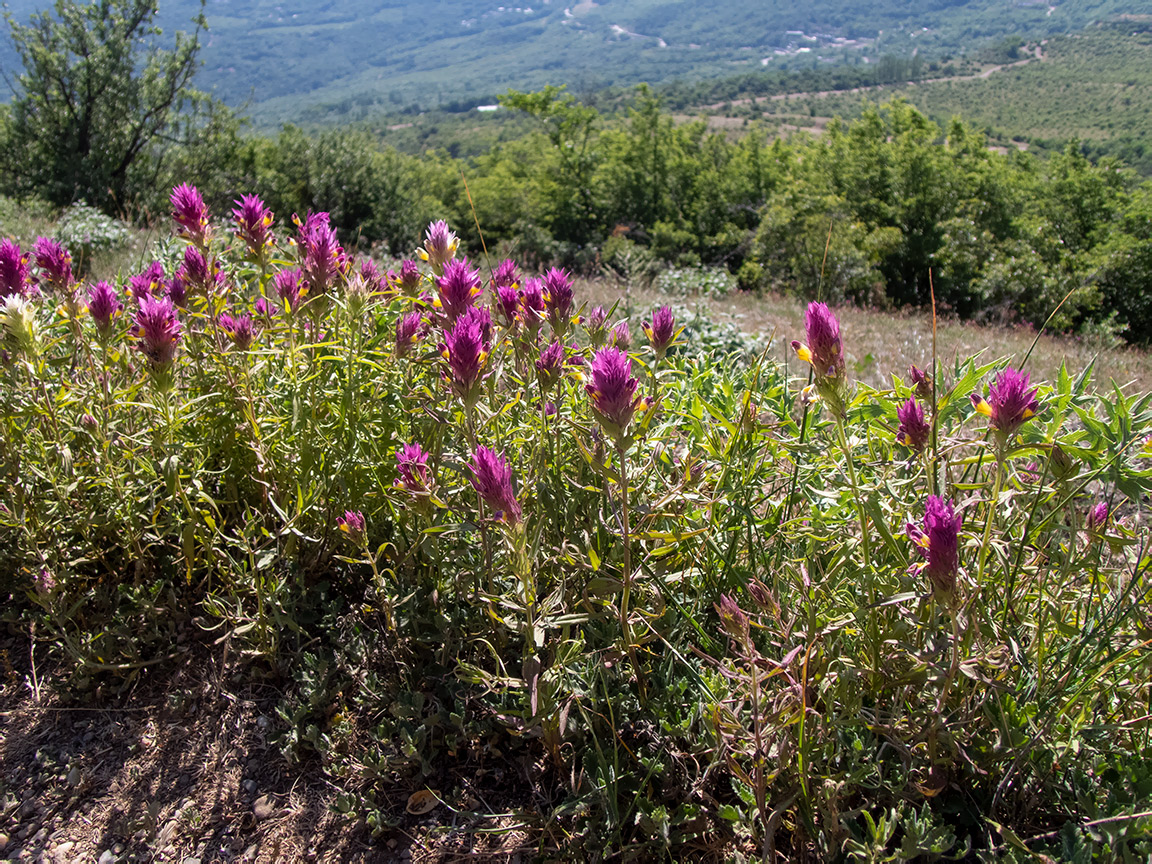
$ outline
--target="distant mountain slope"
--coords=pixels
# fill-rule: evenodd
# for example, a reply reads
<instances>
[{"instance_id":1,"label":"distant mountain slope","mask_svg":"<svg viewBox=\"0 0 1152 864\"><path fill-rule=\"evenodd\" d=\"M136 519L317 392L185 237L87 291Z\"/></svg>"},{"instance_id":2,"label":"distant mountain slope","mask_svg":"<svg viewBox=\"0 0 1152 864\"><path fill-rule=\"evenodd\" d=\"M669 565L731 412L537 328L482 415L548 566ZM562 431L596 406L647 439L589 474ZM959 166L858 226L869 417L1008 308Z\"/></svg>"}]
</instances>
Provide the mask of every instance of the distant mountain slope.
<instances>
[{"instance_id":1,"label":"distant mountain slope","mask_svg":"<svg viewBox=\"0 0 1152 864\"><path fill-rule=\"evenodd\" d=\"M725 0L706 3L672 0L503 0L524 5L498 5L502 0L340 0L210 0L207 10L210 26L198 84L234 105L243 105L260 122L273 123L300 116L307 107L327 103L339 114L351 116L382 108L392 111L412 103L427 105L486 97L511 87L534 88L547 83L568 83L579 89L673 78L720 75L767 66L796 68L824 63L860 63L886 52L907 54L914 49L958 53L978 48L981 42L1017 32L1038 35L1071 31L1097 20L1144 11L1140 0ZM161 18L166 30L185 26L198 5L194 0L161 1ZM9 9L21 21L45 3L34 0L8 0ZM0 62L10 74L14 57L5 45Z\"/></svg>"}]
</instances>

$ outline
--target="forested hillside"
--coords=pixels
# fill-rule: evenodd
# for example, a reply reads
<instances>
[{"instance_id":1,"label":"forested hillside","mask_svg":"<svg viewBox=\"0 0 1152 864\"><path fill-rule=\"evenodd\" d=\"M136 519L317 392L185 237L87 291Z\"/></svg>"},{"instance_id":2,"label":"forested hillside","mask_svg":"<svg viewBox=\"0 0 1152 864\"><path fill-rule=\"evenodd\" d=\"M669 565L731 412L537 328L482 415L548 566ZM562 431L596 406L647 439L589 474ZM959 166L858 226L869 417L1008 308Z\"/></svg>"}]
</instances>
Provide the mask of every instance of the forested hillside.
<instances>
[{"instance_id":1,"label":"forested hillside","mask_svg":"<svg viewBox=\"0 0 1152 864\"><path fill-rule=\"evenodd\" d=\"M815 79L809 87L793 86L791 95L783 99L775 82L729 79L734 86L726 88L723 80L690 87L678 86L670 92L685 112L705 111L708 115L763 120L777 130L791 126L816 130L833 117L855 118L868 105L901 95L942 125L957 115L985 129L998 144L1059 151L1071 140L1083 141L1089 155L1116 155L1145 174L1152 174L1152 35L1150 24L1116 23L1017 47L1013 53L1002 56L1002 67L976 74L966 70L946 79L928 68L915 84L905 80L859 86L850 78L828 74L831 83ZM775 97L752 103L748 97L771 94Z\"/></svg>"},{"instance_id":2,"label":"forested hillside","mask_svg":"<svg viewBox=\"0 0 1152 864\"><path fill-rule=\"evenodd\" d=\"M234 106L242 105L263 124L299 118L301 110L321 103L347 115L419 105L425 108L461 100L488 100L499 91L567 83L584 92L607 86L729 75L742 70L818 68L829 65L869 65L887 54L908 58L915 50L926 56L975 55L993 40L1022 33L1036 38L1077 30L1095 21L1146 11L1133 0L1066 0L1051 3L996 0L928 0L921 2L823 0L773 3L735 0L698 4L661 0L545 1L517 6L442 0L421 3L373 0L318 4L298 0L214 1L205 8L210 29L198 84ZM200 7L196 0L160 2L160 21L167 30L184 26ZM7 6L21 23L43 3L38 0L13 0ZM15 59L7 45L0 49L0 64L11 73Z\"/></svg>"}]
</instances>

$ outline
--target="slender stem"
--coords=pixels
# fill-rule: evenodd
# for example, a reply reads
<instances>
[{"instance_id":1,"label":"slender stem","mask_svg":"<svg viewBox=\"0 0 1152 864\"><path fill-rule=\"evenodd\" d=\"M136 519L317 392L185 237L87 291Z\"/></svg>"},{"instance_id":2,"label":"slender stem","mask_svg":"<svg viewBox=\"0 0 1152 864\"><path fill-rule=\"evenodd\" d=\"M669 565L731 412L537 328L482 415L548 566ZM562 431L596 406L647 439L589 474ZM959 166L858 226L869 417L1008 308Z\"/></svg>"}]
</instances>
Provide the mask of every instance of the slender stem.
<instances>
[{"instance_id":1,"label":"slender stem","mask_svg":"<svg viewBox=\"0 0 1152 864\"><path fill-rule=\"evenodd\" d=\"M760 709L760 693L757 658L754 651L747 650L748 660L751 674L752 692L752 715L755 751L753 771L754 793L764 833L762 840L762 860L767 861L769 828L766 801L766 787L764 775L764 756L762 738L762 719ZM803 766L801 765L801 784L804 785ZM805 711L802 698L802 711Z\"/></svg>"},{"instance_id":2,"label":"slender stem","mask_svg":"<svg viewBox=\"0 0 1152 864\"><path fill-rule=\"evenodd\" d=\"M391 598L388 594L382 577L378 568L375 556L371 553L366 537L363 544L363 552L373 572L373 581L385 615L385 623L386 629L396 630Z\"/></svg>"},{"instance_id":3,"label":"slender stem","mask_svg":"<svg viewBox=\"0 0 1152 864\"><path fill-rule=\"evenodd\" d=\"M646 702L646 692L643 676L637 658L630 620L630 606L632 579L633 575L631 552L629 497L629 483L627 467L627 453L623 440L618 440L617 447L620 471L621 505L621 517L624 563L623 568L622 593L619 613L620 625L628 654L637 678L641 701Z\"/></svg>"},{"instance_id":4,"label":"slender stem","mask_svg":"<svg viewBox=\"0 0 1152 864\"><path fill-rule=\"evenodd\" d=\"M867 614L869 639L873 674L878 674L880 667L880 639L876 591L872 561L871 546L866 513L864 509L863 500L857 478L843 418L838 415L836 424L845 458L845 462L860 525L862 554L862 569L870 609Z\"/></svg>"},{"instance_id":5,"label":"slender stem","mask_svg":"<svg viewBox=\"0 0 1152 864\"><path fill-rule=\"evenodd\" d=\"M494 587L492 569L492 553L483 498L479 498L478 503L479 527L481 538L485 575L486 590L490 595L494 593ZM474 406L466 400L465 405L465 433L473 455L477 449L477 438L475 433ZM478 591L478 580L476 586Z\"/></svg>"},{"instance_id":6,"label":"slender stem","mask_svg":"<svg viewBox=\"0 0 1152 864\"><path fill-rule=\"evenodd\" d=\"M996 460L996 472L992 495L989 504L985 527L979 555L977 571L977 585L978 589L984 582L985 567L990 544L993 522L1004 477L1004 460L1000 448L997 448L995 456Z\"/></svg>"},{"instance_id":7,"label":"slender stem","mask_svg":"<svg viewBox=\"0 0 1152 864\"><path fill-rule=\"evenodd\" d=\"M862 498L856 476L852 454L847 437L843 419L837 418L837 428L840 441L846 459L846 468L853 493L854 501L860 525L863 556L863 565L866 573L870 572L872 559L870 537L866 514L864 510ZM874 587L869 576L869 602L876 602L873 595Z\"/></svg>"}]
</instances>

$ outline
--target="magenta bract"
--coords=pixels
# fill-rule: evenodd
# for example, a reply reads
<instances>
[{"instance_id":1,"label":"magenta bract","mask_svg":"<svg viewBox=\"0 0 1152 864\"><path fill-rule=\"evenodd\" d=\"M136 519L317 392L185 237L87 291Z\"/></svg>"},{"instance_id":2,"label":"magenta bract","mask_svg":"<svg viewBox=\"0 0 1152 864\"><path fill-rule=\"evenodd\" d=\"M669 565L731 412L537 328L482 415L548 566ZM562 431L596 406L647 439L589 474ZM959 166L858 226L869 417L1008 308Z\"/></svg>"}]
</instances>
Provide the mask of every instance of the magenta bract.
<instances>
[{"instance_id":1,"label":"magenta bract","mask_svg":"<svg viewBox=\"0 0 1152 864\"><path fill-rule=\"evenodd\" d=\"M225 313L220 315L219 320L220 327L229 337L235 347L242 352L249 349L257 336L258 328L251 316L247 314L237 317Z\"/></svg>"},{"instance_id":2,"label":"magenta bract","mask_svg":"<svg viewBox=\"0 0 1152 864\"><path fill-rule=\"evenodd\" d=\"M627 433L627 429L641 403L641 398L635 395L639 381L631 374L632 364L627 354L612 346L599 350L594 356L591 365L591 382L585 385L585 389L590 398L593 414L606 432L620 440Z\"/></svg>"},{"instance_id":3,"label":"magenta bract","mask_svg":"<svg viewBox=\"0 0 1152 864\"><path fill-rule=\"evenodd\" d=\"M414 494L427 494L431 489L431 477L428 465L429 454L417 443L410 443L402 446L396 453L398 476L395 484Z\"/></svg>"},{"instance_id":4,"label":"magenta bract","mask_svg":"<svg viewBox=\"0 0 1152 864\"><path fill-rule=\"evenodd\" d=\"M50 238L40 237L35 242L33 252L43 283L48 287L62 294L67 298L71 298L73 294L72 288L74 281L71 265L72 261L71 255L62 244Z\"/></svg>"},{"instance_id":5,"label":"magenta bract","mask_svg":"<svg viewBox=\"0 0 1152 864\"><path fill-rule=\"evenodd\" d=\"M198 245L204 245L209 235L209 218L208 211L202 197L197 189L186 182L173 189L170 199L173 209L172 216L177 225L179 232Z\"/></svg>"},{"instance_id":6,"label":"magenta bract","mask_svg":"<svg viewBox=\"0 0 1152 864\"><path fill-rule=\"evenodd\" d=\"M279 271L274 278L273 286L277 295L289 311L294 311L298 306L303 280L302 274L299 269L293 268Z\"/></svg>"},{"instance_id":7,"label":"magenta bract","mask_svg":"<svg viewBox=\"0 0 1152 864\"><path fill-rule=\"evenodd\" d=\"M111 330L114 320L120 313L122 305L115 289L110 283L102 281L92 285L88 293L88 308L98 332L102 337L107 335Z\"/></svg>"},{"instance_id":8,"label":"magenta bract","mask_svg":"<svg viewBox=\"0 0 1152 864\"><path fill-rule=\"evenodd\" d=\"M438 296L434 303L448 322L453 322L468 309L472 308L482 292L479 271L470 267L467 257L459 261L448 261L443 268L443 275L436 280Z\"/></svg>"},{"instance_id":9,"label":"magenta bract","mask_svg":"<svg viewBox=\"0 0 1152 864\"><path fill-rule=\"evenodd\" d=\"M1003 370L989 388L987 401L978 394L971 394L970 399L978 412L988 417L990 427L1005 436L1011 435L1026 421L1036 415L1041 409L1037 398L1038 388L1030 387L1030 375L1010 367Z\"/></svg>"},{"instance_id":10,"label":"magenta bract","mask_svg":"<svg viewBox=\"0 0 1152 864\"><path fill-rule=\"evenodd\" d=\"M234 202L236 206L232 213L236 236L245 244L252 255L261 256L267 248L273 245L273 237L271 230L274 220L273 213L257 195L244 195Z\"/></svg>"},{"instance_id":11,"label":"magenta bract","mask_svg":"<svg viewBox=\"0 0 1152 864\"><path fill-rule=\"evenodd\" d=\"M133 334L138 340L137 347L147 359L152 371L163 371L170 367L174 361L181 338L182 326L178 320L174 306L168 298L157 299L146 295L140 302L133 329Z\"/></svg>"},{"instance_id":12,"label":"magenta bract","mask_svg":"<svg viewBox=\"0 0 1152 864\"><path fill-rule=\"evenodd\" d=\"M421 312L413 311L399 318L396 325L396 350L397 356L406 356L425 334L426 330L426 323Z\"/></svg>"},{"instance_id":13,"label":"magenta bract","mask_svg":"<svg viewBox=\"0 0 1152 864\"><path fill-rule=\"evenodd\" d=\"M669 306L663 306L655 311L650 322L644 323L643 329L647 338L659 357L663 357L675 338L675 319Z\"/></svg>"},{"instance_id":14,"label":"magenta bract","mask_svg":"<svg viewBox=\"0 0 1152 864\"><path fill-rule=\"evenodd\" d=\"M493 518L511 524L517 524L521 518L521 509L512 485L512 471L505 458L484 446L478 446L469 465L472 475L471 481L480 498L493 512Z\"/></svg>"},{"instance_id":15,"label":"magenta bract","mask_svg":"<svg viewBox=\"0 0 1152 864\"><path fill-rule=\"evenodd\" d=\"M906 532L925 561L919 568L928 578L934 589L940 594L950 595L954 588L959 569L959 532L963 519L955 514L953 503L937 496L929 496L926 501L923 529L909 521L906 526Z\"/></svg>"},{"instance_id":16,"label":"magenta bract","mask_svg":"<svg viewBox=\"0 0 1152 864\"><path fill-rule=\"evenodd\" d=\"M487 310L473 307L457 319L451 330L446 332L442 353L447 362L447 376L453 392L467 403L472 403L477 395L477 386L485 375L491 340L491 320Z\"/></svg>"},{"instance_id":17,"label":"magenta bract","mask_svg":"<svg viewBox=\"0 0 1152 864\"><path fill-rule=\"evenodd\" d=\"M817 378L841 379L844 375L846 368L843 353L838 319L825 303L813 302L807 307L805 320L807 347L795 341L791 344L801 359L811 364Z\"/></svg>"},{"instance_id":18,"label":"magenta bract","mask_svg":"<svg viewBox=\"0 0 1152 864\"><path fill-rule=\"evenodd\" d=\"M366 523L363 514L358 511L345 511L344 515L337 518L337 526L347 535L349 540L354 546L363 547L366 542Z\"/></svg>"},{"instance_id":19,"label":"magenta bract","mask_svg":"<svg viewBox=\"0 0 1152 864\"><path fill-rule=\"evenodd\" d=\"M926 422L923 409L915 398L910 398L896 410L899 423L896 440L917 452L922 451L929 441L931 434L931 426Z\"/></svg>"},{"instance_id":20,"label":"magenta bract","mask_svg":"<svg viewBox=\"0 0 1152 864\"><path fill-rule=\"evenodd\" d=\"M30 289L29 279L31 272L28 253L22 253L19 245L9 239L0 240L0 300L11 295L25 296Z\"/></svg>"}]
</instances>

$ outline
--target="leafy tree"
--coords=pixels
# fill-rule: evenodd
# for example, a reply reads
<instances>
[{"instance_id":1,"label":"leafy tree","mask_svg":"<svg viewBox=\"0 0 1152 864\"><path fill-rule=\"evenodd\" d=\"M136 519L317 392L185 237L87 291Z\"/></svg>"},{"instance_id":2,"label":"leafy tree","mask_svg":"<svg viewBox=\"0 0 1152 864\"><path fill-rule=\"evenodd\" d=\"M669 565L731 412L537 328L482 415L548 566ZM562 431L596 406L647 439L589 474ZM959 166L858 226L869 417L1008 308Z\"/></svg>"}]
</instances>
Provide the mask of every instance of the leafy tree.
<instances>
[{"instance_id":1,"label":"leafy tree","mask_svg":"<svg viewBox=\"0 0 1152 864\"><path fill-rule=\"evenodd\" d=\"M13 43L25 69L15 83L10 119L0 138L5 182L16 196L33 192L60 206L82 199L108 210L128 204L133 166L147 154L156 159L188 108L204 104L206 98L190 88L200 46L199 35L206 25L203 9L193 18L194 34L179 33L166 45L153 21L157 12L157 0L95 0L89 4L58 0L52 10L34 14L29 25L19 24L10 13L6 13Z\"/></svg>"},{"instance_id":2,"label":"leafy tree","mask_svg":"<svg viewBox=\"0 0 1152 864\"><path fill-rule=\"evenodd\" d=\"M580 103L562 88L549 85L537 93L524 93L512 90L499 98L500 104L509 109L523 111L540 121L551 145L550 158L543 160L538 169L536 184L544 200L549 202L548 228L556 239L577 243L586 243L593 239L597 218L593 192L592 178L599 160L595 144L600 117L596 110Z\"/></svg>"}]
</instances>

